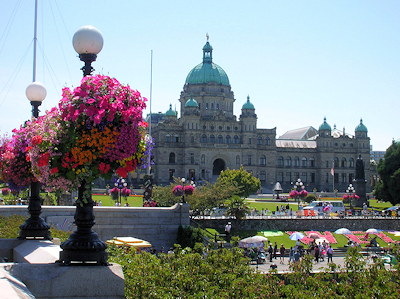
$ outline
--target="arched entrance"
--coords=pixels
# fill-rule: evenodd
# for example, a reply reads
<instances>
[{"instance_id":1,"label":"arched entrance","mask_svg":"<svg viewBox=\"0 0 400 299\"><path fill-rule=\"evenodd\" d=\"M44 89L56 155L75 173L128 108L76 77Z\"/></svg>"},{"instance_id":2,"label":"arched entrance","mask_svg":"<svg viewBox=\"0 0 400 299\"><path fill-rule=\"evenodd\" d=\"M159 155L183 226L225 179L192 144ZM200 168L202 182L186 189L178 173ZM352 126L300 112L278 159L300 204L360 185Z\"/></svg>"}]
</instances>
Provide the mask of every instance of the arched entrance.
<instances>
[{"instance_id":1,"label":"arched entrance","mask_svg":"<svg viewBox=\"0 0 400 299\"><path fill-rule=\"evenodd\" d=\"M216 159L213 163L213 175L219 175L221 171L225 170L225 161L221 159Z\"/></svg>"}]
</instances>

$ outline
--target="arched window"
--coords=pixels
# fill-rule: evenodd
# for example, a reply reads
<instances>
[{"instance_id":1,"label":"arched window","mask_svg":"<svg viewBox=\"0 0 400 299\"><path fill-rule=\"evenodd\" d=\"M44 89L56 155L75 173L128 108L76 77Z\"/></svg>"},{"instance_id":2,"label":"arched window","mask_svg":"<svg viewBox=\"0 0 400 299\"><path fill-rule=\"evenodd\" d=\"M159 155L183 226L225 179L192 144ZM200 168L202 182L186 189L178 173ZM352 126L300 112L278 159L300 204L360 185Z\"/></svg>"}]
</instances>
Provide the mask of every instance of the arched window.
<instances>
[{"instance_id":1,"label":"arched window","mask_svg":"<svg viewBox=\"0 0 400 299\"><path fill-rule=\"evenodd\" d=\"M341 163L341 167L343 168L347 167L347 162L346 158L342 158ZM346 182L346 181L347 180L343 181Z\"/></svg>"},{"instance_id":2,"label":"arched window","mask_svg":"<svg viewBox=\"0 0 400 299\"><path fill-rule=\"evenodd\" d=\"M207 137L204 133L201 138L201 143L207 143Z\"/></svg>"},{"instance_id":3,"label":"arched window","mask_svg":"<svg viewBox=\"0 0 400 299\"><path fill-rule=\"evenodd\" d=\"M302 159L302 167L307 167L307 158L306 157L302 157L301 161Z\"/></svg>"},{"instance_id":4,"label":"arched window","mask_svg":"<svg viewBox=\"0 0 400 299\"><path fill-rule=\"evenodd\" d=\"M263 155L261 157L260 155L259 162L260 166L266 166L266 157L267 156Z\"/></svg>"},{"instance_id":5,"label":"arched window","mask_svg":"<svg viewBox=\"0 0 400 299\"><path fill-rule=\"evenodd\" d=\"M335 157L337 158L334 158L334 166L335 168L339 168L339 158Z\"/></svg>"},{"instance_id":6,"label":"arched window","mask_svg":"<svg viewBox=\"0 0 400 299\"><path fill-rule=\"evenodd\" d=\"M240 157L238 154L236 157L236 166L240 166Z\"/></svg>"},{"instance_id":7,"label":"arched window","mask_svg":"<svg viewBox=\"0 0 400 299\"><path fill-rule=\"evenodd\" d=\"M217 143L222 144L223 143L223 139L222 135L218 135L218 138Z\"/></svg>"},{"instance_id":8,"label":"arched window","mask_svg":"<svg viewBox=\"0 0 400 299\"><path fill-rule=\"evenodd\" d=\"M354 160L355 159L351 158L349 160L349 166L350 168L354 168Z\"/></svg>"},{"instance_id":9,"label":"arched window","mask_svg":"<svg viewBox=\"0 0 400 299\"><path fill-rule=\"evenodd\" d=\"M285 167L291 167L292 165L292 161L291 157L287 157L285 161Z\"/></svg>"},{"instance_id":10,"label":"arched window","mask_svg":"<svg viewBox=\"0 0 400 299\"><path fill-rule=\"evenodd\" d=\"M266 137L265 142L266 145L270 145L271 144L271 140L270 137Z\"/></svg>"},{"instance_id":11,"label":"arched window","mask_svg":"<svg viewBox=\"0 0 400 299\"><path fill-rule=\"evenodd\" d=\"M234 137L234 144L239 144L239 138L236 134Z\"/></svg>"},{"instance_id":12,"label":"arched window","mask_svg":"<svg viewBox=\"0 0 400 299\"><path fill-rule=\"evenodd\" d=\"M226 143L229 144L231 143L231 137L232 136L228 135L226 137Z\"/></svg>"},{"instance_id":13,"label":"arched window","mask_svg":"<svg viewBox=\"0 0 400 299\"><path fill-rule=\"evenodd\" d=\"M175 153L171 152L169 155L169 163L172 164L176 163L175 160L176 158Z\"/></svg>"},{"instance_id":14,"label":"arched window","mask_svg":"<svg viewBox=\"0 0 400 299\"><path fill-rule=\"evenodd\" d=\"M296 167L300 167L300 161L299 157L295 157L294 160L294 166Z\"/></svg>"},{"instance_id":15,"label":"arched window","mask_svg":"<svg viewBox=\"0 0 400 299\"><path fill-rule=\"evenodd\" d=\"M279 167L283 167L284 165L284 158L282 157L278 157L277 162L277 166Z\"/></svg>"},{"instance_id":16,"label":"arched window","mask_svg":"<svg viewBox=\"0 0 400 299\"><path fill-rule=\"evenodd\" d=\"M263 140L261 136L259 136L257 140L257 144L260 145L264 144L263 143Z\"/></svg>"},{"instance_id":17,"label":"arched window","mask_svg":"<svg viewBox=\"0 0 400 299\"><path fill-rule=\"evenodd\" d=\"M210 137L210 143L214 144L215 142L215 137L216 136L212 135Z\"/></svg>"}]
</instances>

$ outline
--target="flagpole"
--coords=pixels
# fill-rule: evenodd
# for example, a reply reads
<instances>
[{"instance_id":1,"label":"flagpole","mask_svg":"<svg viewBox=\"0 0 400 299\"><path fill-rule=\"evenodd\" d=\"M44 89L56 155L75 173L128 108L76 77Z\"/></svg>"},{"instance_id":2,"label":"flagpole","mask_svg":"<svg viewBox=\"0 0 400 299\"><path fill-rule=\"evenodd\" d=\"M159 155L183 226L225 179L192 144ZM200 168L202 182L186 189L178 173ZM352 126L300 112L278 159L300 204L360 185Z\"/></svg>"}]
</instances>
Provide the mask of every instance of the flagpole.
<instances>
[{"instance_id":1,"label":"flagpole","mask_svg":"<svg viewBox=\"0 0 400 299\"><path fill-rule=\"evenodd\" d=\"M335 177L335 173L334 172L335 170L334 165L335 167L334 163L334 159L332 162L332 168L333 172L332 170L333 179L333 183L332 181L333 185L333 193L335 189L335 181L334 183Z\"/></svg>"},{"instance_id":2,"label":"flagpole","mask_svg":"<svg viewBox=\"0 0 400 299\"><path fill-rule=\"evenodd\" d=\"M149 121L148 128L149 136L151 139L152 129L152 77L153 59L153 50L151 50L151 58L150 80L150 88L149 107ZM151 173L151 156L149 153L148 158L148 162L147 175L150 175Z\"/></svg>"}]
</instances>

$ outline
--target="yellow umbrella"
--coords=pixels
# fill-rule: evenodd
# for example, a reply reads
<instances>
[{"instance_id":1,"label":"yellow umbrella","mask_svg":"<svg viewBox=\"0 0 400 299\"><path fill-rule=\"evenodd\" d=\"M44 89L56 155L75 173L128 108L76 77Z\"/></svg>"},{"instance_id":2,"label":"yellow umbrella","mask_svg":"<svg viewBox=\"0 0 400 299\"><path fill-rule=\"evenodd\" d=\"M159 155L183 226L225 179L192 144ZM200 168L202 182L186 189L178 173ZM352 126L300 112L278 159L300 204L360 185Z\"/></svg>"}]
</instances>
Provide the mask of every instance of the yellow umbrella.
<instances>
[{"instance_id":1,"label":"yellow umbrella","mask_svg":"<svg viewBox=\"0 0 400 299\"><path fill-rule=\"evenodd\" d=\"M123 245L138 248L152 247L151 243L150 243L147 241L140 239L132 237L114 237L113 240L107 240L106 243L109 244L113 244L118 246L122 246Z\"/></svg>"}]
</instances>

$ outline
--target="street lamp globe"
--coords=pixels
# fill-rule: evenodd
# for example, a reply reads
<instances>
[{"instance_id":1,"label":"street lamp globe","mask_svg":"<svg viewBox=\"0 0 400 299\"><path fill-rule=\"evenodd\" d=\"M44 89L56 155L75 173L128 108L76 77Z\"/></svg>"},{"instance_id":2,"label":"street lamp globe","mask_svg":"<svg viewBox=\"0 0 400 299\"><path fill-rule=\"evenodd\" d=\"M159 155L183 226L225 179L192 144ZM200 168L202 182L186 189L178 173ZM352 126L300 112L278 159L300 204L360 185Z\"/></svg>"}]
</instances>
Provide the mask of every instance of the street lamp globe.
<instances>
[{"instance_id":1,"label":"street lamp globe","mask_svg":"<svg viewBox=\"0 0 400 299\"><path fill-rule=\"evenodd\" d=\"M72 40L74 49L79 55L80 60L84 62L85 66L81 69L83 72L84 76L90 75L93 70L91 63L95 61L98 53L102 50L103 46L103 38L101 32L95 27L90 25L86 25L78 29L74 35Z\"/></svg>"},{"instance_id":2,"label":"street lamp globe","mask_svg":"<svg viewBox=\"0 0 400 299\"><path fill-rule=\"evenodd\" d=\"M30 102L32 106L32 116L36 117L37 118L39 114L39 112L38 108L46 97L47 93L46 89L42 83L38 82L34 82L30 84L29 84L26 89L26 96Z\"/></svg>"},{"instance_id":3,"label":"street lamp globe","mask_svg":"<svg viewBox=\"0 0 400 299\"><path fill-rule=\"evenodd\" d=\"M76 32L73 37L73 46L75 50L78 54L98 54L102 50L104 41L101 32L95 27L90 25L86 25L79 28Z\"/></svg>"}]
</instances>

